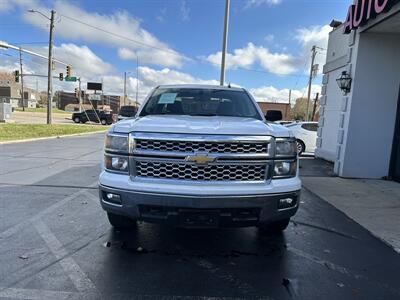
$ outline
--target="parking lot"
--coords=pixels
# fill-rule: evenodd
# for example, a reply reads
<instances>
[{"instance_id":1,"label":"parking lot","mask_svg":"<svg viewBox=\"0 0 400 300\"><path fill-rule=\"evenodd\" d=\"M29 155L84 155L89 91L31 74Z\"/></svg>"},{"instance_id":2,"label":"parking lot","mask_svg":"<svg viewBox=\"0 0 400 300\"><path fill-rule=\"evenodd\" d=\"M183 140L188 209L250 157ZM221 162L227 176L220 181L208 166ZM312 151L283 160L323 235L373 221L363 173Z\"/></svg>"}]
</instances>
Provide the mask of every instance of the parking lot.
<instances>
[{"instance_id":1,"label":"parking lot","mask_svg":"<svg viewBox=\"0 0 400 300\"><path fill-rule=\"evenodd\" d=\"M255 228L207 230L188 230L142 223L134 231L118 232L111 228L99 204L96 187L102 155L103 133L88 136L54 139L0 146L0 298L25 299L96 299L100 298L125 299L229 299L233 298L290 299L400 299L400 256L389 247L341 212L306 189L302 190L301 207L284 234L277 236L262 234ZM331 176L329 166L308 157L301 161L301 175L306 176Z\"/></svg>"}]
</instances>

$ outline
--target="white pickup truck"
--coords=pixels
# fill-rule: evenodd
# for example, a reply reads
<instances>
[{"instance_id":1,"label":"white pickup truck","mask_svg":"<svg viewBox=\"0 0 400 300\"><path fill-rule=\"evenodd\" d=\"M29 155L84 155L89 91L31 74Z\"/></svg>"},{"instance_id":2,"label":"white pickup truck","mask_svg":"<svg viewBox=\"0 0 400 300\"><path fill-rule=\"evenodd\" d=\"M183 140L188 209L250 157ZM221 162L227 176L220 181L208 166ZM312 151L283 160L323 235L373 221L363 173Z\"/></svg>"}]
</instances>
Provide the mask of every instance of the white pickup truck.
<instances>
[{"instance_id":1,"label":"white pickup truck","mask_svg":"<svg viewBox=\"0 0 400 300\"><path fill-rule=\"evenodd\" d=\"M301 182L298 176L298 160L295 137L284 127L267 121L252 96L242 88L202 85L171 85L154 88L134 118L115 123L106 135L103 168L99 178L99 193L101 205L106 212L111 225L118 228L134 226L138 220L191 228L257 226L261 229L271 231L281 231L287 228L290 218L298 211Z\"/></svg>"}]
</instances>

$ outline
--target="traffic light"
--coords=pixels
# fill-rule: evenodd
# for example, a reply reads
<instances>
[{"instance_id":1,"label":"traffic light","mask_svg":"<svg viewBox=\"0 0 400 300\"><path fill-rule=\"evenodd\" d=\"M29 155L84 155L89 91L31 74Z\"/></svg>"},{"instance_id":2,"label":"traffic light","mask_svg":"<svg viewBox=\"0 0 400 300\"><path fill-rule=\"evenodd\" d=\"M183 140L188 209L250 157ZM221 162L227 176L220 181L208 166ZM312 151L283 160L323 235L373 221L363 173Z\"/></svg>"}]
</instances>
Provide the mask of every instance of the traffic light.
<instances>
[{"instance_id":1,"label":"traffic light","mask_svg":"<svg viewBox=\"0 0 400 300\"><path fill-rule=\"evenodd\" d=\"M81 98L84 99L85 97L85 92L83 89L81 92Z\"/></svg>"},{"instance_id":2,"label":"traffic light","mask_svg":"<svg viewBox=\"0 0 400 300\"><path fill-rule=\"evenodd\" d=\"M64 74L63 73L59 73L59 80L62 81L63 81L64 77Z\"/></svg>"},{"instance_id":3,"label":"traffic light","mask_svg":"<svg viewBox=\"0 0 400 300\"><path fill-rule=\"evenodd\" d=\"M16 70L14 71L15 81L17 84L19 81L19 72L20 71Z\"/></svg>"},{"instance_id":4,"label":"traffic light","mask_svg":"<svg viewBox=\"0 0 400 300\"><path fill-rule=\"evenodd\" d=\"M71 71L72 71L70 66L66 66L66 77L71 77Z\"/></svg>"},{"instance_id":5,"label":"traffic light","mask_svg":"<svg viewBox=\"0 0 400 300\"><path fill-rule=\"evenodd\" d=\"M79 93L78 88L75 88L75 97L78 98L79 98Z\"/></svg>"}]
</instances>

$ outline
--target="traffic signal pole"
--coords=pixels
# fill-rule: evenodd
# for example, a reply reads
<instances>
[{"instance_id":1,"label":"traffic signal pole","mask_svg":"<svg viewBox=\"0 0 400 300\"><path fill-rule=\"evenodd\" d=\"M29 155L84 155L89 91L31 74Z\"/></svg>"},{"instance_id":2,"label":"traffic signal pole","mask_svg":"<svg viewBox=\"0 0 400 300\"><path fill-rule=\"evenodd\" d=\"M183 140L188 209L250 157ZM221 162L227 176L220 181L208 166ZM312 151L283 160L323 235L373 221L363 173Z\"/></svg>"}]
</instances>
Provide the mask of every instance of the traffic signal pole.
<instances>
[{"instance_id":1,"label":"traffic signal pole","mask_svg":"<svg viewBox=\"0 0 400 300\"><path fill-rule=\"evenodd\" d=\"M53 59L52 55L53 39L54 18L55 11L51 9L50 25L49 40L49 44L48 48L49 52L48 57L48 80L47 99L48 103L47 112L47 124L52 124L52 65Z\"/></svg>"}]
</instances>

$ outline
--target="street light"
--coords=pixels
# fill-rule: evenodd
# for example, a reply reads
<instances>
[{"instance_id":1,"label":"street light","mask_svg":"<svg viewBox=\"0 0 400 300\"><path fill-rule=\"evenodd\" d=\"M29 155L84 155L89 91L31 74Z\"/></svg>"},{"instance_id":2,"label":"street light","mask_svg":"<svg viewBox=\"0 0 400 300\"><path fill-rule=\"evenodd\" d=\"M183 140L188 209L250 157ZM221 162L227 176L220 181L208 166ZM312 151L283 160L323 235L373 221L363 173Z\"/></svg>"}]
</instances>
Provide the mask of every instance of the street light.
<instances>
[{"instance_id":1,"label":"street light","mask_svg":"<svg viewBox=\"0 0 400 300\"><path fill-rule=\"evenodd\" d=\"M47 96L48 100L47 115L47 124L52 124L52 61L53 63L52 55L53 37L54 19L55 11L51 9L51 16L49 17L42 13L42 12L35 10L31 9L27 11L33 13L37 13L41 15L45 18L50 21L49 39L48 54L48 83Z\"/></svg>"},{"instance_id":2,"label":"street light","mask_svg":"<svg viewBox=\"0 0 400 300\"><path fill-rule=\"evenodd\" d=\"M138 99L139 81L139 59L137 54L136 59L136 96L135 105L138 106ZM126 75L129 74L133 73L133 71L125 71L124 74L124 105L127 103L125 103L127 96L127 90L126 79Z\"/></svg>"}]
</instances>

